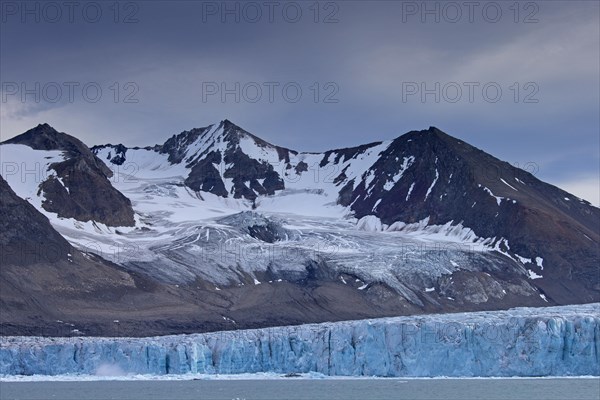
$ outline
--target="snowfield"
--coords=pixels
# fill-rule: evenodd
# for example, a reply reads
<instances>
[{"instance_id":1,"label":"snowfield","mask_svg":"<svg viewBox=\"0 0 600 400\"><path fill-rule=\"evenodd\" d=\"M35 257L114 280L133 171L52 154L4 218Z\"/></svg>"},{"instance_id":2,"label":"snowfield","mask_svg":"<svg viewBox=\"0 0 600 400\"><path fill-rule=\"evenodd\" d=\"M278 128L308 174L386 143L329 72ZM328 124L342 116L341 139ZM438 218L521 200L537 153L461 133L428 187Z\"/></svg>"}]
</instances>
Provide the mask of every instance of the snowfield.
<instances>
[{"instance_id":1,"label":"snowfield","mask_svg":"<svg viewBox=\"0 0 600 400\"><path fill-rule=\"evenodd\" d=\"M74 375L79 376L142 375L299 373L312 375L343 376L420 377L436 376L457 377L567 376L600 375L600 303L583 305L540 308L520 308L503 311L413 316L223 332L143 338L80 338L0 337L0 373L5 379L17 375Z\"/></svg>"}]
</instances>

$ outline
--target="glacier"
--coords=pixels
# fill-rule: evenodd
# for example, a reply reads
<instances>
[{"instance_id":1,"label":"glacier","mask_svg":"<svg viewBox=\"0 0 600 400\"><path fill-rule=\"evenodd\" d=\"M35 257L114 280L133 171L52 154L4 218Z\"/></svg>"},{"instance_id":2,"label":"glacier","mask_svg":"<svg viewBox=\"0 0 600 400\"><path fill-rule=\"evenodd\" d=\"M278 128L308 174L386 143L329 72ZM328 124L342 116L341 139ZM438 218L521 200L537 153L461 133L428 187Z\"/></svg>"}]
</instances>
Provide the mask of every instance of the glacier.
<instances>
[{"instance_id":1,"label":"glacier","mask_svg":"<svg viewBox=\"0 0 600 400\"><path fill-rule=\"evenodd\" d=\"M278 373L318 373L331 376L422 377L438 376L457 377L563 376L600 375L600 303L540 308L518 308L500 311L410 316L245 330L143 338L45 337L0 337L0 375L94 375L108 368L126 374L234 374L267 372Z\"/></svg>"},{"instance_id":2,"label":"glacier","mask_svg":"<svg viewBox=\"0 0 600 400\"><path fill-rule=\"evenodd\" d=\"M224 124L214 124L188 144L176 146L183 162L171 163L170 155L153 148L132 148L125 151L118 146L102 146L94 148L94 152L113 173L111 184L131 201L135 214L135 226L112 227L96 221L79 221L73 218L63 218L42 208L44 197L39 184L57 173L51 166L68 158L62 151L35 150L24 144L2 144L3 161L15 169L2 174L18 196L28 201L50 220L54 228L81 252L94 254L134 272L169 285L191 286L199 279L207 282L216 290L255 283L300 282L318 267L319 275L364 291L364 297L379 297L391 291L417 308L432 304L439 309L448 301L497 304L514 296L528 296L527 305L542 304L547 301L537 278L553 279L551 273L541 273L541 265L524 263L541 255L537 251L525 252L517 257L510 252L508 240L503 237L480 237L460 220L451 220L441 225L430 223L431 215L412 222L397 221L388 226L376 216L375 205L369 214L357 219L350 209L338 203L340 187L351 182L352 189L363 179L369 191L377 186L376 171L371 168L393 141L356 148L356 153L335 152L319 153L288 153L289 163L282 161L276 147L259 142L248 133L240 133L239 146L250 158L273 166L285 181L285 188L271 195L258 197L252 201L234 196L222 197L210 192L192 190L184 181L191 174L191 159L213 150L225 153L228 147L239 145L225 139ZM413 154L397 160L400 170L386 178L386 193L406 174L417 160ZM229 194L234 184L229 169L235 167L224 160L215 165ZM36 165L36 179L24 179L19 164ZM500 278L507 269L518 278L510 282ZM333 178L343 171L344 180L336 183ZM122 164L112 162L117 155L125 160ZM485 272L481 279L475 275Z\"/></svg>"}]
</instances>

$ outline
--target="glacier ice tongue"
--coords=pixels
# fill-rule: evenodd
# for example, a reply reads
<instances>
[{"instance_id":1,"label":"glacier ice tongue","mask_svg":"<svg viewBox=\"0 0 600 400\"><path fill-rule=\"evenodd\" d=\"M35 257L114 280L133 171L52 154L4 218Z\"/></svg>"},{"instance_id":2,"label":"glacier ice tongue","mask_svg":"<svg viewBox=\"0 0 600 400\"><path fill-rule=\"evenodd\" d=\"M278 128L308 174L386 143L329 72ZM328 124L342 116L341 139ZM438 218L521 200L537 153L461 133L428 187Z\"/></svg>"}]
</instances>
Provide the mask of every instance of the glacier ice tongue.
<instances>
[{"instance_id":1,"label":"glacier ice tongue","mask_svg":"<svg viewBox=\"0 0 600 400\"><path fill-rule=\"evenodd\" d=\"M34 375L97 374L108 369L133 374L234 374L263 372L286 373L320 373L333 376L378 376L382 377L455 376L553 376L600 375L600 304L539 308L520 308L503 311L413 316L209 333L141 338L92 338L0 337L0 375Z\"/></svg>"}]
</instances>

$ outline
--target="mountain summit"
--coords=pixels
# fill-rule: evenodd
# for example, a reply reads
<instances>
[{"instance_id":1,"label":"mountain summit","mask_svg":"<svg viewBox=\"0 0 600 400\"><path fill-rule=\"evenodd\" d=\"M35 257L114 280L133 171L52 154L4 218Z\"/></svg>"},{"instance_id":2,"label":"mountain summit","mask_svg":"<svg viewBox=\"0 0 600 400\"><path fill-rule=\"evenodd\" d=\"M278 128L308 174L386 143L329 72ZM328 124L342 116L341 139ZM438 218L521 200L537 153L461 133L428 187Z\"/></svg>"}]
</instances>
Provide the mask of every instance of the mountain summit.
<instances>
[{"instance_id":1,"label":"mountain summit","mask_svg":"<svg viewBox=\"0 0 600 400\"><path fill-rule=\"evenodd\" d=\"M36 189L45 194L41 206L47 211L64 218L74 218L81 221L96 221L112 226L132 226L134 222L131 202L111 185L109 179L113 174L110 168L93 154L88 147L78 139L65 133L59 132L47 124L40 125L0 144L5 145L22 145L38 151L61 151L62 156L42 170L37 171L35 177L27 176L27 169L44 164L28 158L16 160L16 165L24 165L21 171L16 171L21 177L20 184L26 184L25 180L32 180L39 185Z\"/></svg>"}]
</instances>

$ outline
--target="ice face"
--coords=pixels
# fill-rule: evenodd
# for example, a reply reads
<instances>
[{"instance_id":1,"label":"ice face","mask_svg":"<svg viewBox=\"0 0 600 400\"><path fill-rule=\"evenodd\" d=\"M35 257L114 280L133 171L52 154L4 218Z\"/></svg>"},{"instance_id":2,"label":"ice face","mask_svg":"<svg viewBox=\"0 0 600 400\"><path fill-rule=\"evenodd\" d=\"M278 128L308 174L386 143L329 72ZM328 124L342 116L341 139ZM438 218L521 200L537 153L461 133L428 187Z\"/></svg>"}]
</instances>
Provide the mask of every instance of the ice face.
<instances>
[{"instance_id":1,"label":"ice face","mask_svg":"<svg viewBox=\"0 0 600 400\"><path fill-rule=\"evenodd\" d=\"M171 374L206 373L232 374L262 372L291 373L316 372L334 376L501 376L600 375L600 303L585 305L542 308L522 308L505 311L402 317L200 334L142 338L67 338L5 337L0 340L0 375L106 374L108 370L134 374Z\"/></svg>"}]
</instances>

